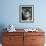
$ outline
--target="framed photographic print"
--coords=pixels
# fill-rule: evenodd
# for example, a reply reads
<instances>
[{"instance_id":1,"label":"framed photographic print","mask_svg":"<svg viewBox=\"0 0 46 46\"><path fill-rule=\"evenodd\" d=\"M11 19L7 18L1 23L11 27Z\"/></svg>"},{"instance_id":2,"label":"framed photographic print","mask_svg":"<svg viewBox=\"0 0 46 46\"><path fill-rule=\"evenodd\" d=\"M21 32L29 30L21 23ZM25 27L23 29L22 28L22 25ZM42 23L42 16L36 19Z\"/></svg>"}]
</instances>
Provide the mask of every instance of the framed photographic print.
<instances>
[{"instance_id":1,"label":"framed photographic print","mask_svg":"<svg viewBox=\"0 0 46 46\"><path fill-rule=\"evenodd\" d=\"M19 22L25 23L34 22L34 5L20 5L19 8Z\"/></svg>"}]
</instances>

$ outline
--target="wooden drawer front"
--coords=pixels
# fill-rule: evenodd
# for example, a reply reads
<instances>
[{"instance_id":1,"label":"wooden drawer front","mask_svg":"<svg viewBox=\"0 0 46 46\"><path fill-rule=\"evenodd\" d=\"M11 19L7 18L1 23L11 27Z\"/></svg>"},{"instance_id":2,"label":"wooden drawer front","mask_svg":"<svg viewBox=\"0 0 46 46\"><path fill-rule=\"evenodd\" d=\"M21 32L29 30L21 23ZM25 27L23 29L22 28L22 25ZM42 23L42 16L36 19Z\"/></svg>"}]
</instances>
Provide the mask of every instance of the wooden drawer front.
<instances>
[{"instance_id":1,"label":"wooden drawer front","mask_svg":"<svg viewBox=\"0 0 46 46\"><path fill-rule=\"evenodd\" d=\"M44 46L44 36L24 36L24 46Z\"/></svg>"},{"instance_id":2,"label":"wooden drawer front","mask_svg":"<svg viewBox=\"0 0 46 46\"><path fill-rule=\"evenodd\" d=\"M25 31L24 36L34 35L37 36L35 35L39 36L44 35L44 32L26 32Z\"/></svg>"},{"instance_id":3,"label":"wooden drawer front","mask_svg":"<svg viewBox=\"0 0 46 46\"><path fill-rule=\"evenodd\" d=\"M4 44L1 46L15 46L17 45L11 44Z\"/></svg>"},{"instance_id":4,"label":"wooden drawer front","mask_svg":"<svg viewBox=\"0 0 46 46\"><path fill-rule=\"evenodd\" d=\"M6 44L13 44L22 43L23 39L23 37L21 36L5 36L3 39L3 43Z\"/></svg>"},{"instance_id":5,"label":"wooden drawer front","mask_svg":"<svg viewBox=\"0 0 46 46\"><path fill-rule=\"evenodd\" d=\"M20 45L20 43L18 44L19 43L15 44L16 43L12 44L2 44L2 46L23 46L22 42Z\"/></svg>"},{"instance_id":6,"label":"wooden drawer front","mask_svg":"<svg viewBox=\"0 0 46 46\"><path fill-rule=\"evenodd\" d=\"M42 44L32 44L32 46L45 46Z\"/></svg>"},{"instance_id":7,"label":"wooden drawer front","mask_svg":"<svg viewBox=\"0 0 46 46\"><path fill-rule=\"evenodd\" d=\"M23 32L4 32L3 35L6 36L23 36Z\"/></svg>"},{"instance_id":8,"label":"wooden drawer front","mask_svg":"<svg viewBox=\"0 0 46 46\"><path fill-rule=\"evenodd\" d=\"M9 43L8 40L9 42L9 37L5 36L3 38L3 44Z\"/></svg>"},{"instance_id":9,"label":"wooden drawer front","mask_svg":"<svg viewBox=\"0 0 46 46\"><path fill-rule=\"evenodd\" d=\"M44 42L44 36L32 36L32 44L43 44Z\"/></svg>"},{"instance_id":10,"label":"wooden drawer front","mask_svg":"<svg viewBox=\"0 0 46 46\"><path fill-rule=\"evenodd\" d=\"M33 38L29 36L25 36L27 37L24 37L24 46L31 46L32 42L31 38L32 39Z\"/></svg>"}]
</instances>

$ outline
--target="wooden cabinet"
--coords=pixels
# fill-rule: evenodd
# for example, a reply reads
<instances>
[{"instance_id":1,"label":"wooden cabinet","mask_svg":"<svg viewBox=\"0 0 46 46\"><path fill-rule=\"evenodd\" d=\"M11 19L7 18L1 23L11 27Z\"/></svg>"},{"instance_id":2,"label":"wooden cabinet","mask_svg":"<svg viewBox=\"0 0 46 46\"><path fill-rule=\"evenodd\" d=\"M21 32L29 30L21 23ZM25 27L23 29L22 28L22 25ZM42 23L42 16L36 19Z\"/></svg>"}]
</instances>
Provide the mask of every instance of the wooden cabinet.
<instances>
[{"instance_id":1,"label":"wooden cabinet","mask_svg":"<svg viewBox=\"0 0 46 46\"><path fill-rule=\"evenodd\" d=\"M44 32L4 32L3 35L3 43L2 41L3 46L44 46Z\"/></svg>"}]
</instances>

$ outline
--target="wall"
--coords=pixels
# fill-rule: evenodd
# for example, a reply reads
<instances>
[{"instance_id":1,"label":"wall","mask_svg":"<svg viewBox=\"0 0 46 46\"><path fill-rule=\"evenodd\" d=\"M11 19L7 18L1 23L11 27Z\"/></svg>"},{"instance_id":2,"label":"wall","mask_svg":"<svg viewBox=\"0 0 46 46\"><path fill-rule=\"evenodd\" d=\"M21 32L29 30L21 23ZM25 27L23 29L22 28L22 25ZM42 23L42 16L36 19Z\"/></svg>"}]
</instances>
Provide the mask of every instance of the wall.
<instances>
[{"instance_id":1,"label":"wall","mask_svg":"<svg viewBox=\"0 0 46 46\"><path fill-rule=\"evenodd\" d=\"M45 3L46 5L46 0L41 0L43 1L39 0L1 0L1 9L0 22L0 26L2 24L6 26L10 24L12 24L17 28L27 28L31 27L29 28L34 27L40 27L38 26L46 28L46 21L45 23L46 17L46 12L45 14L46 10L46 6ZM19 23L19 5L34 5L34 23Z\"/></svg>"}]
</instances>

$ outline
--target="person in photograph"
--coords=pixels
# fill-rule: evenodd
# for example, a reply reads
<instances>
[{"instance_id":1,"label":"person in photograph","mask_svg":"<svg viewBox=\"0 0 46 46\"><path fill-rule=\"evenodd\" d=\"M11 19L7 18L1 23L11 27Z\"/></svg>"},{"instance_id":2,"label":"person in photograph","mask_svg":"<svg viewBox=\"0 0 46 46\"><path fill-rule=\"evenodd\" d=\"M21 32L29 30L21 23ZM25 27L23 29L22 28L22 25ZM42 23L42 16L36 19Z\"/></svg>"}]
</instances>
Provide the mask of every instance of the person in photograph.
<instances>
[{"instance_id":1,"label":"person in photograph","mask_svg":"<svg viewBox=\"0 0 46 46\"><path fill-rule=\"evenodd\" d=\"M23 8L22 11L22 20L27 20L28 21L32 19L32 12L30 8Z\"/></svg>"}]
</instances>

